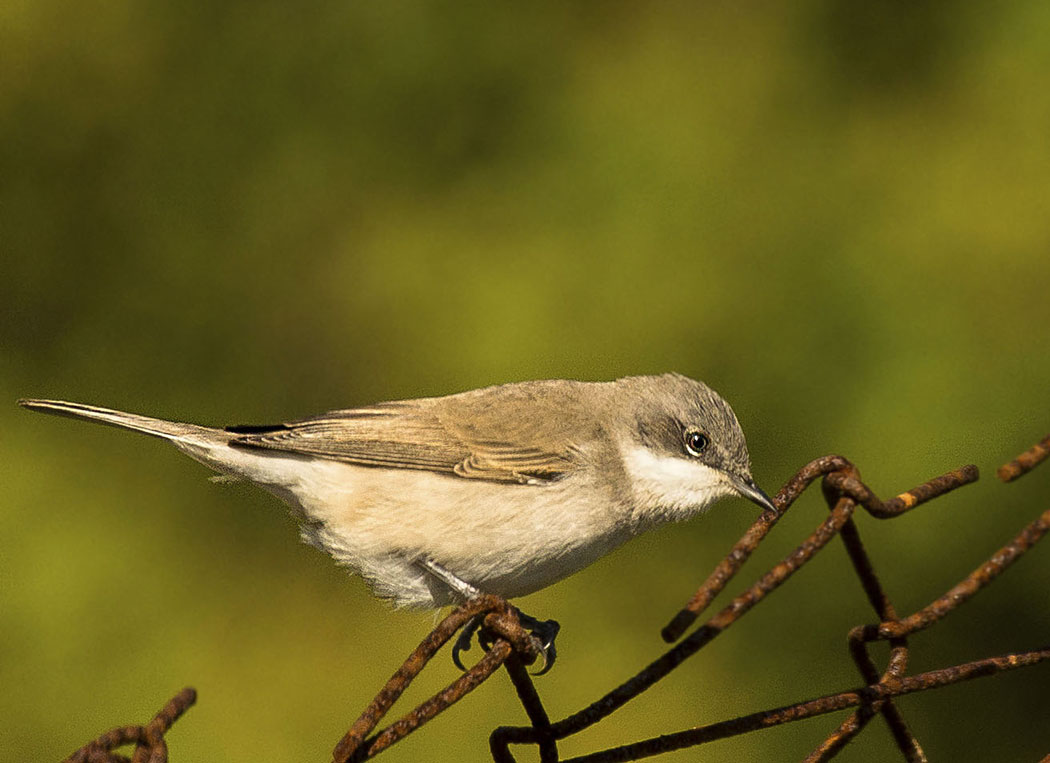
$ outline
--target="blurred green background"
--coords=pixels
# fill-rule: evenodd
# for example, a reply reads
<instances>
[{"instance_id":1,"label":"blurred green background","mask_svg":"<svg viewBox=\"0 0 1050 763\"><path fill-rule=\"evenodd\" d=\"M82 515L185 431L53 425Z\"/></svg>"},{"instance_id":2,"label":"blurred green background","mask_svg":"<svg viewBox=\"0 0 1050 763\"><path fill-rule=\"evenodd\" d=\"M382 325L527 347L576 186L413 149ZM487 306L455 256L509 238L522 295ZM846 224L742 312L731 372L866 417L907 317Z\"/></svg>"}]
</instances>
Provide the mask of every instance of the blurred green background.
<instances>
[{"instance_id":1,"label":"blurred green background","mask_svg":"<svg viewBox=\"0 0 1050 763\"><path fill-rule=\"evenodd\" d=\"M1050 470L1003 487L993 469L1050 431L1050 90L1050 5L1034 1L978 6L814 0L792 4L173 3L2 3L0 13L0 467L5 491L0 507L0 759L55 761L111 726L144 721L182 685L197 686L200 702L168 735L177 761L324 760L351 720L434 622L434 615L393 611L319 553L298 543L294 524L274 499L249 487L210 484L205 470L156 440L27 413L13 404L21 396L54 396L206 423L270 422L335 408L533 378L604 379L673 369L707 381L732 401L749 437L757 480L771 492L813 456L844 453L886 497L965 462L982 467L982 482L890 523L859 517L860 529L899 611L910 612L944 591L1045 508ZM873 620L837 541L764 604L653 691L560 749L577 754L858 685L844 641L849 627ZM529 612L561 620L560 663L537 683L553 717L574 711L662 652L659 630L755 516L752 505L734 499L702 519L649 534L567 581L520 602ZM1035 760L1049 751L1046 665L901 700L902 710L933 760ZM1040 548L964 609L912 641L914 672L1047 643L1050 548ZM526 720L504 675L386 754L385 761L486 760L489 730ZM667 756L664 760L795 760L805 755L842 719L835 715ZM826 514L816 490L791 512L727 594L732 595L796 545ZM853 761L894 759L890 736L878 720L841 758ZM416 701L457 675L445 654L407 697Z\"/></svg>"}]
</instances>

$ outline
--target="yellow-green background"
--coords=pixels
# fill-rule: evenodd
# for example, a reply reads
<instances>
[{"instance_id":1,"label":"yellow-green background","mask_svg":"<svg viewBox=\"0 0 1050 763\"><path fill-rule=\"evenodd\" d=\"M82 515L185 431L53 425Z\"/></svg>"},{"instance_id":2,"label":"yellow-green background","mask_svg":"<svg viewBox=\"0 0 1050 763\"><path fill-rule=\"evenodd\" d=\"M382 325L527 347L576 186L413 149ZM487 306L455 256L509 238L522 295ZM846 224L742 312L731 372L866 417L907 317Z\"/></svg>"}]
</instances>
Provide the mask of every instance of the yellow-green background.
<instances>
[{"instance_id":1,"label":"yellow-green background","mask_svg":"<svg viewBox=\"0 0 1050 763\"><path fill-rule=\"evenodd\" d=\"M710 382L733 402L749 438L757 478L770 492L810 458L833 451L851 457L884 496L970 461L984 470L981 483L892 522L858 521L899 612L909 612L937 596L1047 507L1049 472L1002 487L993 469L1050 430L1050 43L1050 6L1039 1L978 5L897 2L460 4L429 2L152 2L0 4L0 538L0 759L57 760L112 725L143 721L183 684L198 687L200 702L169 734L174 761L323 761L352 719L434 621L433 615L392 611L317 551L301 545L280 504L252 488L208 483L205 470L156 441L18 410L18 396L56 396L207 423L268 422L339 407L541 377L600 379L674 369ZM846 630L872 618L837 540L783 589L649 694L560 748L573 755L858 685L846 652ZM702 519L649 534L569 580L520 602L531 612L562 621L560 663L537 686L555 718L576 710L662 651L658 631L756 514L754 506L733 499ZM1049 665L901 700L905 715L935 760L1035 760L1050 751ZM915 672L1046 643L1050 632L1050 547L1038 549L977 600L912 642ZM386 755L387 761L485 760L489 730L525 720L503 675ZM841 720L840 714L668 756L667 760L798 760ZM729 592L734 593L808 534L826 512L814 490L791 512ZM875 721L843 760L892 760L890 735ZM408 698L417 700L457 675L444 654Z\"/></svg>"}]
</instances>

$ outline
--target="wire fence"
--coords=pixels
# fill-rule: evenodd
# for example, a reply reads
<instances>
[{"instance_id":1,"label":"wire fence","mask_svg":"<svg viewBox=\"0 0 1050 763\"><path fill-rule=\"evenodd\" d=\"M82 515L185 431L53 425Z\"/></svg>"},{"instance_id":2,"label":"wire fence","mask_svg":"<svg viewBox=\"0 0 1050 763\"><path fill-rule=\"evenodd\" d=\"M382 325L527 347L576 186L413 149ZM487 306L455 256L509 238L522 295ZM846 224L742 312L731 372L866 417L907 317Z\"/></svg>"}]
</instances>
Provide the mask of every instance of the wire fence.
<instances>
[{"instance_id":1,"label":"wire fence","mask_svg":"<svg viewBox=\"0 0 1050 763\"><path fill-rule=\"evenodd\" d=\"M169 701L148 724L119 727L107 732L70 755L64 763L167 763L168 751L164 735L178 718L196 702L196 691L191 688L185 688ZM117 748L135 744L134 754L129 758L117 752Z\"/></svg>"},{"instance_id":2,"label":"wire fence","mask_svg":"<svg viewBox=\"0 0 1050 763\"><path fill-rule=\"evenodd\" d=\"M498 727L490 734L489 746L494 763L514 763L511 745L536 745L542 763L605 763L631 761L842 710L854 709L804 760L808 763L831 760L878 715L885 721L905 761L925 761L927 756L893 700L897 697L1028 666L1050 659L1050 645L908 675L908 638L941 620L991 583L1050 531L1050 508L953 587L916 612L900 617L878 578L852 517L858 506L877 519L891 519L979 478L975 465L954 470L883 502L861 481L858 470L847 459L832 455L813 460L792 477L773 499L779 512L765 511L719 563L681 611L662 630L663 639L673 645L657 659L583 709L552 723L527 669L541 656L537 641L519 622L517 611L503 598L485 595L474 599L451 612L429 633L373 699L333 750L333 763L368 760L382 752L458 702L502 667L509 675L531 725ZM557 742L597 724L653 686L739 620L815 556L836 536L840 537L878 622L852 628L848 635L849 652L865 684L857 688L566 759L559 757ZM689 631L800 495L819 477L829 514L801 544L707 621ZM104 734L67 758L66 763L167 763L164 734L196 699L195 691L184 688L147 725L120 727ZM474 617L484 617L479 636L486 654L452 683L379 732L372 733L389 710L434 655ZM1050 435L996 472L1005 483L1016 479L1050 456ZM889 641L889 659L881 674L868 648L876 641ZM131 759L115 751L126 745L136 745Z\"/></svg>"}]
</instances>

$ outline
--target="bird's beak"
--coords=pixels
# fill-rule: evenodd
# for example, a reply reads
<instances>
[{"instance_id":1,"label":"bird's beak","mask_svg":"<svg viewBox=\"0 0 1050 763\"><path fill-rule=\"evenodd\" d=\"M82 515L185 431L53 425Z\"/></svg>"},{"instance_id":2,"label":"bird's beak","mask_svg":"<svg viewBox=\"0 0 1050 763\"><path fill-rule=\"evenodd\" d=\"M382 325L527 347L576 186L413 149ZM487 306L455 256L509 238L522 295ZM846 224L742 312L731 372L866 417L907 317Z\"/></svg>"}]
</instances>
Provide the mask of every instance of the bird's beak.
<instances>
[{"instance_id":1,"label":"bird's beak","mask_svg":"<svg viewBox=\"0 0 1050 763\"><path fill-rule=\"evenodd\" d=\"M735 486L739 494L763 508L770 510L779 515L779 510L768 495L757 486L751 478L744 481L736 482Z\"/></svg>"}]
</instances>

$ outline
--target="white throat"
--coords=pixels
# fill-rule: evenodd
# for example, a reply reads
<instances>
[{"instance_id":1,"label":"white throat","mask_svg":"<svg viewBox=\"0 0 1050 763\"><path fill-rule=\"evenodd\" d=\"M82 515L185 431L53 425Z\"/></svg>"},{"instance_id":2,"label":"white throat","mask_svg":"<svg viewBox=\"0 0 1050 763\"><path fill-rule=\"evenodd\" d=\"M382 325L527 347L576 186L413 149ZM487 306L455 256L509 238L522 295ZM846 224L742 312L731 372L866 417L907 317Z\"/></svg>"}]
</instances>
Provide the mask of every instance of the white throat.
<instances>
[{"instance_id":1,"label":"white throat","mask_svg":"<svg viewBox=\"0 0 1050 763\"><path fill-rule=\"evenodd\" d=\"M631 445L624 448L622 453L624 466L635 502L635 519L645 522L673 521L685 519L705 511L718 499L738 493L725 474L700 462L656 453L642 446Z\"/></svg>"}]
</instances>

